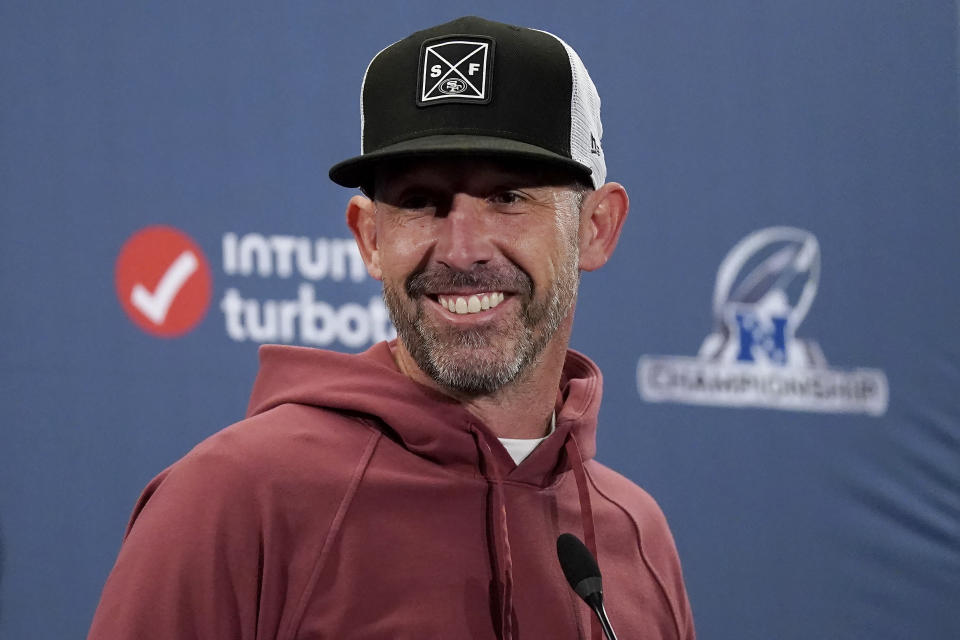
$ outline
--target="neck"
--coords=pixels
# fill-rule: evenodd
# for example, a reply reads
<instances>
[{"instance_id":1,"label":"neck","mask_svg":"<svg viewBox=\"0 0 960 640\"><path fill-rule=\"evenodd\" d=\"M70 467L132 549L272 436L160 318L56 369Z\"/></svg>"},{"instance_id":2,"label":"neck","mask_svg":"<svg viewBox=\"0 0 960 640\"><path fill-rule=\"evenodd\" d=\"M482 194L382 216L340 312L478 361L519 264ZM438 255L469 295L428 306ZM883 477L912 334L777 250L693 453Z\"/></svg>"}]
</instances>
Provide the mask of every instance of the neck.
<instances>
[{"instance_id":1,"label":"neck","mask_svg":"<svg viewBox=\"0 0 960 640\"><path fill-rule=\"evenodd\" d=\"M399 339L393 352L394 359L402 372L415 381L456 399L471 413L479 419L499 438L533 439L543 437L548 432L563 369L572 323L569 316L557 330L553 337L534 362L530 363L514 380L491 394L470 395L440 385L418 367L410 354Z\"/></svg>"}]
</instances>

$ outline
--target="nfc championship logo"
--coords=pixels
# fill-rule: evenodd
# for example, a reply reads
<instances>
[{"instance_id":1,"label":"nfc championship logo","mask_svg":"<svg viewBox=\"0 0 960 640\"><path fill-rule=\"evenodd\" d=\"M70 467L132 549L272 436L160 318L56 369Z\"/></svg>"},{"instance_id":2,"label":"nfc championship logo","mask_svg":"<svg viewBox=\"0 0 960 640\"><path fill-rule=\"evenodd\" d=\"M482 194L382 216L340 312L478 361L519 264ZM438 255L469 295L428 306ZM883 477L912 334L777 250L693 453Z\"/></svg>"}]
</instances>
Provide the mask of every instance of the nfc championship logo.
<instances>
[{"instance_id":1,"label":"nfc championship logo","mask_svg":"<svg viewBox=\"0 0 960 640\"><path fill-rule=\"evenodd\" d=\"M797 329L811 308L820 278L820 248L814 234L789 226L762 229L741 240L724 259L718 271L713 301L714 331L704 341L696 358L677 356L643 356L638 365L638 389L645 400L655 402L676 402L702 405L763 407L790 410L883 415L888 405L888 385L884 371L863 368L844 370L830 367L816 341L796 337Z\"/></svg>"},{"instance_id":2,"label":"nfc championship logo","mask_svg":"<svg viewBox=\"0 0 960 640\"><path fill-rule=\"evenodd\" d=\"M490 86L492 74L493 40L474 36L445 36L440 42L436 39L424 42L421 51L419 69L417 105L422 106L445 102L465 102L486 103L490 101Z\"/></svg>"}]
</instances>

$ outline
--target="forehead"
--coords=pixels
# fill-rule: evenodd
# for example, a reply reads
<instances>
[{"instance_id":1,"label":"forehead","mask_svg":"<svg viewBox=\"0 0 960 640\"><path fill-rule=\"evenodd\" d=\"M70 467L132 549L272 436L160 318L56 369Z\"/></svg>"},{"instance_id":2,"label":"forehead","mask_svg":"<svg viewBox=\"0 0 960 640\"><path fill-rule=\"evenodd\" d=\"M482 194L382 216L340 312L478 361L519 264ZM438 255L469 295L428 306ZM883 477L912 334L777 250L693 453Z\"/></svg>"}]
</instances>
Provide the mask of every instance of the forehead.
<instances>
[{"instance_id":1,"label":"forehead","mask_svg":"<svg viewBox=\"0 0 960 640\"><path fill-rule=\"evenodd\" d=\"M571 187L577 184L577 179L568 172L544 165L509 159L496 159L451 157L440 158L396 160L379 164L374 168L371 192L390 190L412 185L451 190L466 190L502 187Z\"/></svg>"}]
</instances>

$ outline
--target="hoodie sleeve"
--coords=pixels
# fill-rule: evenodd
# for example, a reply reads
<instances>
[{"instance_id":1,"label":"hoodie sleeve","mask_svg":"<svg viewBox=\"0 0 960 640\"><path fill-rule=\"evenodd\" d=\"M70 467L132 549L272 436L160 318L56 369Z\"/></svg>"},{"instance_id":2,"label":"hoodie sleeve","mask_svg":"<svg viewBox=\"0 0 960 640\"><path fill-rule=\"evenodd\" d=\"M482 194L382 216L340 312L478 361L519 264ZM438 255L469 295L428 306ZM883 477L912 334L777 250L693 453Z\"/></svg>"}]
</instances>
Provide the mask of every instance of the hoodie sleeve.
<instances>
[{"instance_id":1,"label":"hoodie sleeve","mask_svg":"<svg viewBox=\"0 0 960 640\"><path fill-rule=\"evenodd\" d=\"M696 636L691 606L685 586L679 557L673 537L662 512L657 504L650 498L652 505L648 510L648 517L640 521L640 542L641 554L645 555L652 568L658 573L672 606L680 640L695 640Z\"/></svg>"},{"instance_id":2,"label":"hoodie sleeve","mask_svg":"<svg viewBox=\"0 0 960 640\"><path fill-rule=\"evenodd\" d=\"M260 564L262 557L262 523L247 475L232 458L208 451L195 451L156 477L145 489L135 508L116 563L106 583L88 636L89 640L220 638L253 639L256 635Z\"/></svg>"},{"instance_id":3,"label":"hoodie sleeve","mask_svg":"<svg viewBox=\"0 0 960 640\"><path fill-rule=\"evenodd\" d=\"M592 460L588 464L589 474L599 495L604 499L594 503L595 512L614 505L617 510L627 515L632 526L638 551L649 574L653 576L663 596L665 605L661 611L661 620L669 620L677 640L695 640L696 636L691 605L685 586L679 555L664 513L652 496L627 478ZM626 536L627 527L623 526L621 535ZM625 546L628 540L625 536L621 542Z\"/></svg>"}]
</instances>

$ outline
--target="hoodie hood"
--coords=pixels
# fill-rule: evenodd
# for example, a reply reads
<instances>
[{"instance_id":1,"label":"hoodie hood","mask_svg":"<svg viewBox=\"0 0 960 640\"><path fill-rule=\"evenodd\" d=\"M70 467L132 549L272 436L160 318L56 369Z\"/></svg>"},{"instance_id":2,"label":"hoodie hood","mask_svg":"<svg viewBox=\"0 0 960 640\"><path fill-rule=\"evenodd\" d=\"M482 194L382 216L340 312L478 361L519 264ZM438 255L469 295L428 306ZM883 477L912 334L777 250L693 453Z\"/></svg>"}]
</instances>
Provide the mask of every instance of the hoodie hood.
<instances>
[{"instance_id":1,"label":"hoodie hood","mask_svg":"<svg viewBox=\"0 0 960 640\"><path fill-rule=\"evenodd\" d=\"M493 464L495 474L503 479L546 486L556 474L569 469L569 463L561 453L568 437L574 437L584 462L595 455L595 436L602 389L600 369L584 355L568 349L555 406L557 421L555 433L541 443L521 465L517 467L489 428L454 399L414 382L398 369L390 351L394 343L381 342L358 356L304 347L265 345L259 349L260 368L252 391L247 418L286 403L294 403L353 413L377 420L409 450L419 456L461 472L490 475L481 468L482 464ZM477 437L483 439L492 459L487 459L478 448Z\"/></svg>"}]
</instances>

